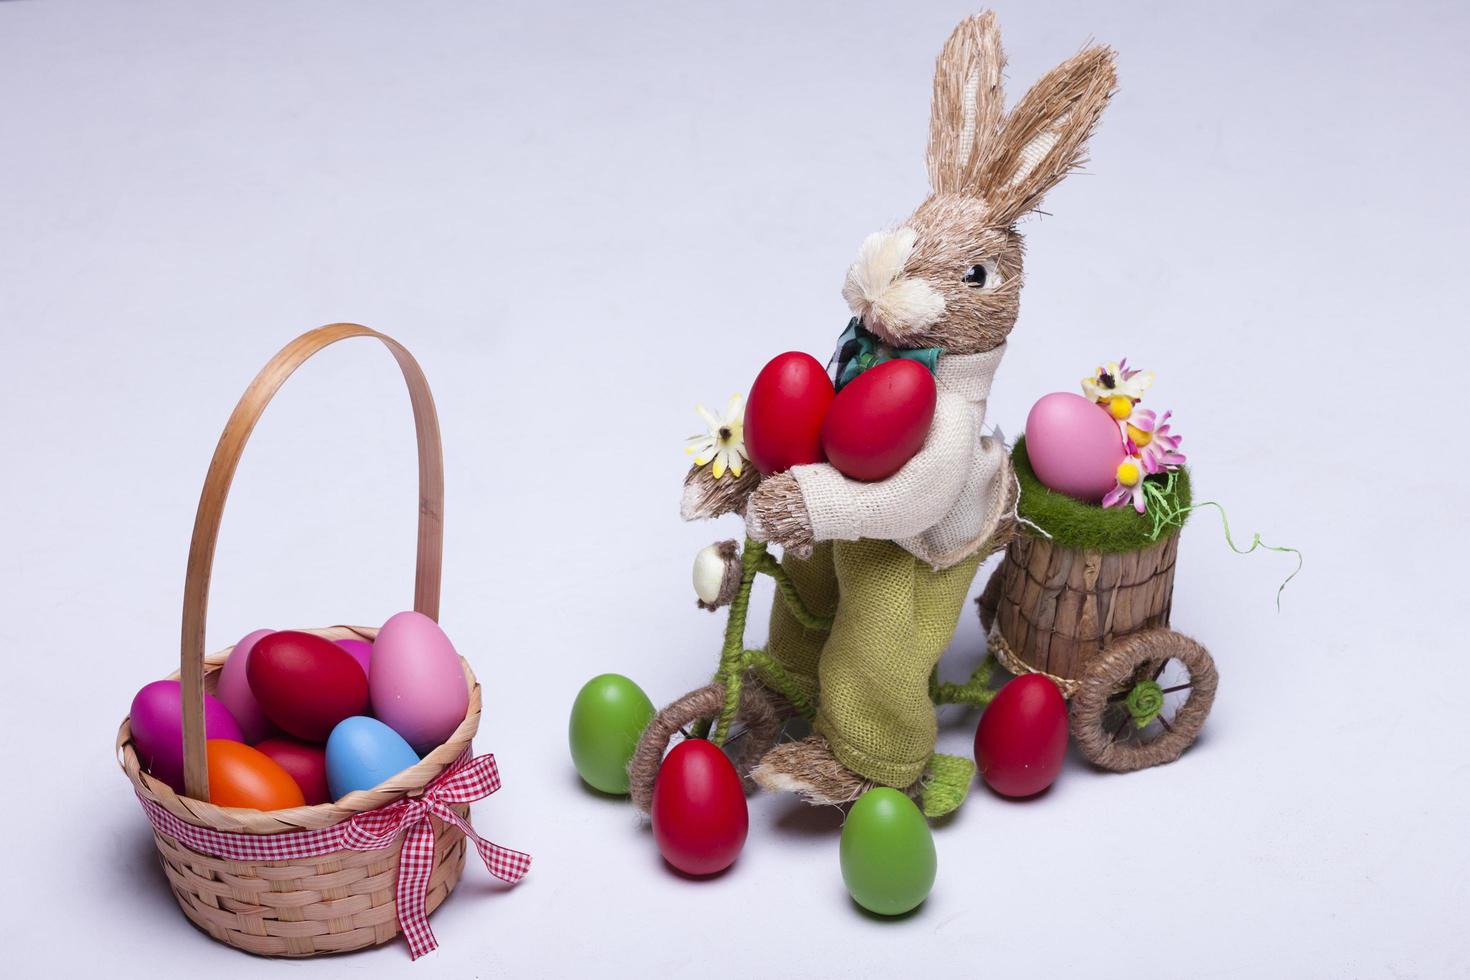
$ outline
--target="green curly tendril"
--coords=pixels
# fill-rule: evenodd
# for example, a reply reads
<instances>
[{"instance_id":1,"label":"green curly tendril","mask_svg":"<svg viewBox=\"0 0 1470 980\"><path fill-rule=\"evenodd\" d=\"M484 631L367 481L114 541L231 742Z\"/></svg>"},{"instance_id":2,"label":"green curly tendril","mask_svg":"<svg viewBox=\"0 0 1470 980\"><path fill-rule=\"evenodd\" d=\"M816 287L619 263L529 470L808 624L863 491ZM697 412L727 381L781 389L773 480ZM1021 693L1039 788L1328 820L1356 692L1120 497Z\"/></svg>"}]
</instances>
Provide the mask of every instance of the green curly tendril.
<instances>
[{"instance_id":1,"label":"green curly tendril","mask_svg":"<svg viewBox=\"0 0 1470 980\"><path fill-rule=\"evenodd\" d=\"M1162 487L1156 481L1144 481L1144 491L1148 499L1148 512L1154 521L1150 539L1156 540L1169 528L1182 526L1187 515L1196 510L1212 507L1219 511L1227 544L1236 554L1247 555L1259 549L1296 555L1297 568L1281 582L1276 595L1276 605L1279 613L1282 594L1287 584L1302 570L1303 555L1297 548L1269 545L1264 543L1259 533L1253 534L1250 545L1243 549L1235 543L1232 537L1227 514L1223 506L1213 501L1207 501L1182 507L1175 506L1173 492L1177 471L1170 470Z\"/></svg>"}]
</instances>

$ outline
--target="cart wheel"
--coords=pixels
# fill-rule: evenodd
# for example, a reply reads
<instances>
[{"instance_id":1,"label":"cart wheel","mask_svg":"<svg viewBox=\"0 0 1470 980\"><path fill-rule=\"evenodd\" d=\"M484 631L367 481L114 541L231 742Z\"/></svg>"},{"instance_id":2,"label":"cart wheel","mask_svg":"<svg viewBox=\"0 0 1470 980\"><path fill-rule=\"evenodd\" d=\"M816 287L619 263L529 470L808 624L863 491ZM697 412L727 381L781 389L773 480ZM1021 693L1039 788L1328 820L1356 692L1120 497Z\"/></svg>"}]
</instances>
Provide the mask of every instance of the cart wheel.
<instances>
[{"instance_id":1,"label":"cart wheel","mask_svg":"<svg viewBox=\"0 0 1470 980\"><path fill-rule=\"evenodd\" d=\"M1095 765L1115 772L1127 772L1172 762L1195 740L1210 710L1219 680L1212 658L1202 645L1190 638L1168 629L1150 629L1131 634L1109 645L1088 668L1072 701L1071 731L1084 755Z\"/></svg>"},{"instance_id":2,"label":"cart wheel","mask_svg":"<svg viewBox=\"0 0 1470 980\"><path fill-rule=\"evenodd\" d=\"M640 811L649 812L654 784L659 768L673 738L700 720L716 718L724 704L725 686L717 681L686 694L657 713L644 730L628 768L631 799ZM776 742L784 720L765 688L751 678L746 678L741 690L741 698L732 733L725 744L748 792L754 788L748 772Z\"/></svg>"}]
</instances>

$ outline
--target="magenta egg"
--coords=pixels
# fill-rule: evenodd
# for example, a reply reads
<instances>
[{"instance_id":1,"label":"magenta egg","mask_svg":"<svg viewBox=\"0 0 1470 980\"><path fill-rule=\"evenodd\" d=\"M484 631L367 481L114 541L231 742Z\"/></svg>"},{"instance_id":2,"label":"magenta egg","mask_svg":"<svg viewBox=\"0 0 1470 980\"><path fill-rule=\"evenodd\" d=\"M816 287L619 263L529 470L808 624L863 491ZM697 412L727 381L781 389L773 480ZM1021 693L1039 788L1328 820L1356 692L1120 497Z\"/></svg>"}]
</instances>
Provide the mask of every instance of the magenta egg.
<instances>
[{"instance_id":1,"label":"magenta egg","mask_svg":"<svg viewBox=\"0 0 1470 980\"><path fill-rule=\"evenodd\" d=\"M372 651L372 643L366 640L358 638L335 639L336 644L353 656L361 666L365 677L370 676L370 666Z\"/></svg>"},{"instance_id":2,"label":"magenta egg","mask_svg":"<svg viewBox=\"0 0 1470 980\"><path fill-rule=\"evenodd\" d=\"M135 696L130 707L130 724L135 749L145 770L174 789L175 793L184 793L183 738L180 680L161 680L145 685ZM207 738L243 742L241 729L226 707L215 697L205 694L205 728Z\"/></svg>"},{"instance_id":3,"label":"magenta egg","mask_svg":"<svg viewBox=\"0 0 1470 980\"><path fill-rule=\"evenodd\" d=\"M1036 401L1028 416L1025 428L1025 444L1029 461L1038 478L1045 486L1088 503L1098 503L1115 484L1117 467L1126 456L1120 428L1108 411L1078 394L1057 391Z\"/></svg>"},{"instance_id":4,"label":"magenta egg","mask_svg":"<svg viewBox=\"0 0 1470 980\"><path fill-rule=\"evenodd\" d=\"M277 727L265 716L249 686L247 675L247 664L251 651L259 640L274 631L267 629L260 629L247 634L232 649L219 676L216 695L237 722L247 743L254 744L274 733Z\"/></svg>"}]
</instances>

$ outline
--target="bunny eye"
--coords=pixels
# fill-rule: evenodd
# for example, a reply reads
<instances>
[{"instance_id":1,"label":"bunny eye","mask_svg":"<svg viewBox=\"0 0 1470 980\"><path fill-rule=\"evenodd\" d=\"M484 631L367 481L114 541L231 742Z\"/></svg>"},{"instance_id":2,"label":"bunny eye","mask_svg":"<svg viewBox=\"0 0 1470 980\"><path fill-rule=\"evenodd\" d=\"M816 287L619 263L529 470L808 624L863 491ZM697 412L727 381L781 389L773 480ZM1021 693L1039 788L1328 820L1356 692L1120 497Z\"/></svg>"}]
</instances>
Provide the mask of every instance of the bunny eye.
<instances>
[{"instance_id":1,"label":"bunny eye","mask_svg":"<svg viewBox=\"0 0 1470 980\"><path fill-rule=\"evenodd\" d=\"M993 287L999 283L999 277L994 261L985 261L971 266L963 277L963 281L976 288Z\"/></svg>"}]
</instances>

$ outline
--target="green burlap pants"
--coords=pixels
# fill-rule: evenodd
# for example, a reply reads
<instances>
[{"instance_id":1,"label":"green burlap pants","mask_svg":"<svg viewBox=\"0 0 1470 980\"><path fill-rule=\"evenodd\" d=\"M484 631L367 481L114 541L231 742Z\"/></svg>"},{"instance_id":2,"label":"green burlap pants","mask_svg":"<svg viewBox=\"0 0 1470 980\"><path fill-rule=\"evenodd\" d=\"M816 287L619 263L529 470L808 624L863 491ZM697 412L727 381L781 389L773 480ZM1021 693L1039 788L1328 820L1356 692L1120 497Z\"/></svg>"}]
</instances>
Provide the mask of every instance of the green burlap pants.
<instances>
[{"instance_id":1,"label":"green burlap pants","mask_svg":"<svg viewBox=\"0 0 1470 980\"><path fill-rule=\"evenodd\" d=\"M887 786L907 787L920 777L936 743L937 726L929 689L930 677L954 631L968 591L981 560L979 552L957 565L939 572L890 541L820 542L806 561L787 556L782 563L802 599L815 615L835 617L830 632L804 628L779 599L773 604L768 652L791 673L818 705L815 730L826 737L840 763L861 776Z\"/></svg>"}]
</instances>

